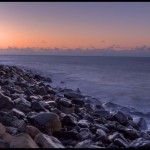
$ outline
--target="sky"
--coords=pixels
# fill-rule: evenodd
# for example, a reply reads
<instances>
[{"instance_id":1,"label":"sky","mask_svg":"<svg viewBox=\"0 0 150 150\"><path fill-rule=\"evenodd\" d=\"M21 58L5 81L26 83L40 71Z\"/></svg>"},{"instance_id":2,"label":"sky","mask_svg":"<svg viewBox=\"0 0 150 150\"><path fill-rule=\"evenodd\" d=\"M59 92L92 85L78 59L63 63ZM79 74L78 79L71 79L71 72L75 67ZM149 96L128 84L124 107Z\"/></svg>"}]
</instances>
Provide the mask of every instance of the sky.
<instances>
[{"instance_id":1,"label":"sky","mask_svg":"<svg viewBox=\"0 0 150 150\"><path fill-rule=\"evenodd\" d=\"M23 53L23 51L34 53L35 52L46 53L50 51L55 51L60 53L65 52L69 53L71 52L80 54L84 52L86 53L90 51L90 53L95 52L103 51L105 54L105 51L109 52L114 51L119 54L124 51L141 52L142 50L145 52L149 52L150 42L150 2L0 2L0 51L5 53L10 52Z\"/></svg>"}]
</instances>

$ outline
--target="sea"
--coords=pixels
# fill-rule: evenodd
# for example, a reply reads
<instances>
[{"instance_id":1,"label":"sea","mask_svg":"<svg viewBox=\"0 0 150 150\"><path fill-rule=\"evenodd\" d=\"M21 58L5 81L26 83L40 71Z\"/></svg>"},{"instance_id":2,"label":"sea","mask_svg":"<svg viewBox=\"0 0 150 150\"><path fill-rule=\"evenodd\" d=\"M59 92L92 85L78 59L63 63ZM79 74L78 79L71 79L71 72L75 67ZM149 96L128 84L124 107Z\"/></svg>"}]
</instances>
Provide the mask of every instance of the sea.
<instances>
[{"instance_id":1,"label":"sea","mask_svg":"<svg viewBox=\"0 0 150 150\"><path fill-rule=\"evenodd\" d=\"M145 113L150 112L150 57L139 57L105 56L60 56L26 55L15 55L17 56L11 55L0 55L0 64L10 65L14 65L31 70L47 77L50 77L53 81L51 85L54 87L63 87L70 88L76 90L78 87L82 93L82 94L90 96L96 98L102 102L111 102L125 106L135 108L140 111Z\"/></svg>"}]
</instances>

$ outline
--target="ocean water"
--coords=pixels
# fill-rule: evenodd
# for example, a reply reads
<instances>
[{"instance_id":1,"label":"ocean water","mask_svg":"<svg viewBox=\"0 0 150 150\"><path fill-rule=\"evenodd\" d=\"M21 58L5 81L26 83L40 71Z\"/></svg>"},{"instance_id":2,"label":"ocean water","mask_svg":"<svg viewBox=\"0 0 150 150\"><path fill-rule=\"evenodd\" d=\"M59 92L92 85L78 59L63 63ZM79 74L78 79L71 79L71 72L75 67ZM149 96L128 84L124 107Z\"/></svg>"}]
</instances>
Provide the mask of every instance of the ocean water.
<instances>
[{"instance_id":1,"label":"ocean water","mask_svg":"<svg viewBox=\"0 0 150 150\"><path fill-rule=\"evenodd\" d=\"M112 101L112 102L126 106L130 106L144 112L150 112L150 58L146 57L114 57L94 56L90 57L76 56L0 56L0 64L15 65L31 69L43 75L51 77L53 81L52 85L56 87L58 86L70 88L75 89L79 88L83 94L91 96L97 98L103 102ZM62 80L65 83L61 83Z\"/></svg>"}]
</instances>

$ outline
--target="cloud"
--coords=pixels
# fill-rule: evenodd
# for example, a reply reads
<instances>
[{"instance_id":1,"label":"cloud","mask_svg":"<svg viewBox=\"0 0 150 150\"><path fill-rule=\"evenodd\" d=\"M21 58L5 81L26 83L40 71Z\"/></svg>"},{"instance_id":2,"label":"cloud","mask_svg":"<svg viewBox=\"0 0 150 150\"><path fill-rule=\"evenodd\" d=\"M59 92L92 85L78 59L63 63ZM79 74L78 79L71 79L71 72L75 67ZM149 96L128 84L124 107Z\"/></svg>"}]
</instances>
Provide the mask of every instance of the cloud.
<instances>
[{"instance_id":1,"label":"cloud","mask_svg":"<svg viewBox=\"0 0 150 150\"><path fill-rule=\"evenodd\" d=\"M58 47L52 48L35 48L29 47L23 48L9 47L5 49L0 49L0 54L13 55L60 55L77 56L133 56L150 57L150 47L146 46L147 45L137 46L133 48L128 48L120 49L120 46L115 44L107 48L100 49L100 48L98 49L91 46L90 48L82 49L84 48L79 48L69 49L63 46L62 48L56 48Z\"/></svg>"}]
</instances>

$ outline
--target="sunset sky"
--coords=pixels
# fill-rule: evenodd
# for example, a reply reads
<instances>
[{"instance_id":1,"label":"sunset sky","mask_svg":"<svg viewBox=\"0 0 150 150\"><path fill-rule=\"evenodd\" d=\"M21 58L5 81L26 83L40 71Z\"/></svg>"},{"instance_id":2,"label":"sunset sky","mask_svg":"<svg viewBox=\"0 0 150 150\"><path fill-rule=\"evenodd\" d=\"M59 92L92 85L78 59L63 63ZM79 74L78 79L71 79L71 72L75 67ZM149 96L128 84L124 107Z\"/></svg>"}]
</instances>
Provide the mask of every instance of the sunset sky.
<instances>
[{"instance_id":1,"label":"sunset sky","mask_svg":"<svg viewBox=\"0 0 150 150\"><path fill-rule=\"evenodd\" d=\"M4 49L10 47L24 48L29 47L54 48L84 48L105 48L114 46L115 48L120 50L126 48L130 48L139 46L143 45L150 46L150 3L146 2L90 2L0 2L0 48Z\"/></svg>"}]
</instances>

